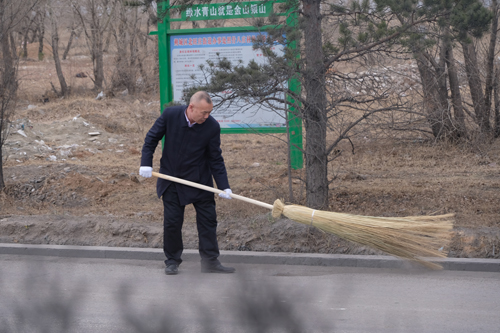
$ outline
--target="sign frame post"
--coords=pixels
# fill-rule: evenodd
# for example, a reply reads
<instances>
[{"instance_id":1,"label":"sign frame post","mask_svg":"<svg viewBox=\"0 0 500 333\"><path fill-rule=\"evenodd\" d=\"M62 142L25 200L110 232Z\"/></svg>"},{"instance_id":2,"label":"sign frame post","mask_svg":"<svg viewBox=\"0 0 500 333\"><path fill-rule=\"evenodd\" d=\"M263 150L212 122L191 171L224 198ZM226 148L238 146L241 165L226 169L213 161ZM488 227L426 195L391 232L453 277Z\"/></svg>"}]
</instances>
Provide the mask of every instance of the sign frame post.
<instances>
[{"instance_id":1,"label":"sign frame post","mask_svg":"<svg viewBox=\"0 0 500 333\"><path fill-rule=\"evenodd\" d=\"M172 80L171 55L172 49L170 36L179 36L193 34L252 32L260 30L252 26L218 27L214 28L171 29L170 22L182 22L200 20L221 19L220 15L210 15L224 12L229 7L235 8L241 4L240 11L241 15L229 18L266 17L272 11L275 3L283 2L283 0L273 1L259 1L201 4L184 7L180 17L170 17L171 9L180 9L180 5L170 7L170 1L158 2L158 31L154 34L158 34L159 78L159 82L161 113L173 100L174 94ZM268 133L286 133L287 129L289 134L291 167L295 169L303 169L302 136L302 127L301 118L295 113L295 109L291 107L287 113L287 127L252 127L230 128L221 128L221 134ZM289 89L295 94L300 94L301 88L298 78L291 78L288 83ZM283 13L288 16L286 22L289 26L294 27L297 23L297 13ZM288 94L287 101L294 103L293 98ZM288 47L295 48L297 42L292 42Z\"/></svg>"}]
</instances>

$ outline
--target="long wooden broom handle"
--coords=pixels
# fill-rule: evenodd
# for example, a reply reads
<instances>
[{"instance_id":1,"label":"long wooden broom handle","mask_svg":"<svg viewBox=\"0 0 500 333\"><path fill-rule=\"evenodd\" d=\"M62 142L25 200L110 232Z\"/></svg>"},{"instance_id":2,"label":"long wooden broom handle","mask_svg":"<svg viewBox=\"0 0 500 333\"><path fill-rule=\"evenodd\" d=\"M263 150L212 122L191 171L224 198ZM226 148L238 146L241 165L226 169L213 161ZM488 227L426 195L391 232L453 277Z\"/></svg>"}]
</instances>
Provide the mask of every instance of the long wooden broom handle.
<instances>
[{"instance_id":1,"label":"long wooden broom handle","mask_svg":"<svg viewBox=\"0 0 500 333\"><path fill-rule=\"evenodd\" d=\"M189 186L204 190L218 194L224 191L208 186L189 181L159 173L155 172L151 172L153 176ZM231 198L237 199L243 201L263 207L273 210L273 205L268 204L257 200L252 199L239 195L234 194L230 194Z\"/></svg>"}]
</instances>

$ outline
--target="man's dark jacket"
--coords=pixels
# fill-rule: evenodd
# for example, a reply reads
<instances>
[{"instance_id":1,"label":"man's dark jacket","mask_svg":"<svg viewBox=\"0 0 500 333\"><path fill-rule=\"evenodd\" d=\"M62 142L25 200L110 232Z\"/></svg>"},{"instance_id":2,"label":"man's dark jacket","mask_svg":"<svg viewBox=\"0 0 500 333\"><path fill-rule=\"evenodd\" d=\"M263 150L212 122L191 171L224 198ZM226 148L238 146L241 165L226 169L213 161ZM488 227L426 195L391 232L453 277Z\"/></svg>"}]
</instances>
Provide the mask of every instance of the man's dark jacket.
<instances>
[{"instance_id":1,"label":"man's dark jacket","mask_svg":"<svg viewBox=\"0 0 500 333\"><path fill-rule=\"evenodd\" d=\"M215 180L219 189L229 189L227 174L220 148L220 127L217 121L211 116L202 124L196 124L190 128L187 122L185 114L187 106L173 106L165 109L146 135L145 142L142 149L141 166L152 166L154 153L160 140L165 136L163 151L160 163L160 173L176 177L208 186L213 187L212 175ZM213 198L213 193L188 186L175 183L181 205L186 205L190 203ZM157 193L160 198L172 182L159 178L157 182Z\"/></svg>"}]
</instances>

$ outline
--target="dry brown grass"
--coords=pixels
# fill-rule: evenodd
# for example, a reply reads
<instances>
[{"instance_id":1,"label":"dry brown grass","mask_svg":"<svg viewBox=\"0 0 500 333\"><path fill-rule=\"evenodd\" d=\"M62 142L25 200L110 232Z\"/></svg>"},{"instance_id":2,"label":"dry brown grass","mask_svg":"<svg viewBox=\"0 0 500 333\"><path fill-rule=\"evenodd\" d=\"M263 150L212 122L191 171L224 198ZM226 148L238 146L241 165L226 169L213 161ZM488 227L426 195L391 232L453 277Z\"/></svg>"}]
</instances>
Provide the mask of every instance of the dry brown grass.
<instances>
[{"instance_id":1,"label":"dry brown grass","mask_svg":"<svg viewBox=\"0 0 500 333\"><path fill-rule=\"evenodd\" d=\"M55 69L49 60L20 62L21 91L15 119L28 118L37 130L48 137L45 141L55 147L69 143L75 133L64 133L64 123L79 115L102 131L101 144L92 154L83 145L64 161L51 162L36 156L28 156L22 159L9 158L5 165L5 179L9 189L0 197L1 215L39 215L112 217L121 220L129 219L142 224L159 224L162 219L161 201L156 198L154 179L137 179L141 149L145 134L159 114L158 96L118 96L98 101L89 91L92 86L90 79L73 78L72 74L92 70L88 57L73 53L72 58L63 64L75 94L67 99L50 99L49 103L41 103L41 97L50 89L50 79L55 83ZM454 235L450 249L450 256L500 257L500 142L488 145L457 146L386 136L382 139L369 135L354 140L355 154L351 153L351 145L343 142L338 148L343 152L329 167L330 188L329 211L382 217L393 216L432 215L454 213L456 217ZM217 199L222 249L248 249L307 252L346 253L374 253L367 249L282 221L273 221L267 210L242 202ZM277 199L289 200L285 145L281 141L267 135L237 134L222 136L222 148L233 193L270 203ZM293 192L296 204L305 205L305 190L303 170L294 170ZM186 228L194 227L194 211L189 206L186 212ZM79 144L89 144L87 132L75 136ZM51 126L61 129L62 135L51 133ZM157 170L160 155L158 147L154 162ZM28 104L37 104L37 109L27 109ZM186 242L195 244L189 233ZM21 140L13 136L10 140Z\"/></svg>"}]
</instances>

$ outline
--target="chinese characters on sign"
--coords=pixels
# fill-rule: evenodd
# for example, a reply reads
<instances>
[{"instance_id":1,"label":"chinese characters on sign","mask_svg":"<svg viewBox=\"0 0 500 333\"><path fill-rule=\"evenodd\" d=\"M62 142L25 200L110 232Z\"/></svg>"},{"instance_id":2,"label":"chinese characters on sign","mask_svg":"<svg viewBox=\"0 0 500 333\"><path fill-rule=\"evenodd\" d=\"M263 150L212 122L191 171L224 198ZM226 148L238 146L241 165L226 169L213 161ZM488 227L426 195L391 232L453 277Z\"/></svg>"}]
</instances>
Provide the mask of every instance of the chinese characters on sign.
<instances>
[{"instance_id":1,"label":"chinese characters on sign","mask_svg":"<svg viewBox=\"0 0 500 333\"><path fill-rule=\"evenodd\" d=\"M254 17L268 17L272 10L272 2L242 2L240 3L229 3L223 4L219 3L213 4L203 4L190 6L183 11L181 16L183 20L200 20L223 19L243 18Z\"/></svg>"},{"instance_id":2,"label":"chinese characters on sign","mask_svg":"<svg viewBox=\"0 0 500 333\"><path fill-rule=\"evenodd\" d=\"M218 59L226 58L234 65L246 65L252 60L263 65L267 60L260 49L253 50L253 42L258 38L263 37L257 32L249 32L245 33L223 33L170 36L173 101L180 102L184 99L183 89L195 84L204 84L205 74L199 65L207 66L208 59L217 64ZM260 105L256 105L237 99L225 103L213 110L212 115L220 124L222 128L261 127L286 127L284 112L279 112ZM273 49L278 54L283 52L281 46L277 46ZM219 92L219 96L231 95L231 91ZM213 96L214 104L220 102L220 97ZM275 109L283 109L282 106Z\"/></svg>"},{"instance_id":3,"label":"chinese characters on sign","mask_svg":"<svg viewBox=\"0 0 500 333\"><path fill-rule=\"evenodd\" d=\"M174 47L181 46L194 46L198 45L201 46L214 45L248 44L252 45L258 36L258 34L254 34L246 36L243 36L231 34L231 35L214 36L194 37L177 37L173 38L174 42ZM200 51L194 50L191 52L198 52Z\"/></svg>"}]
</instances>

